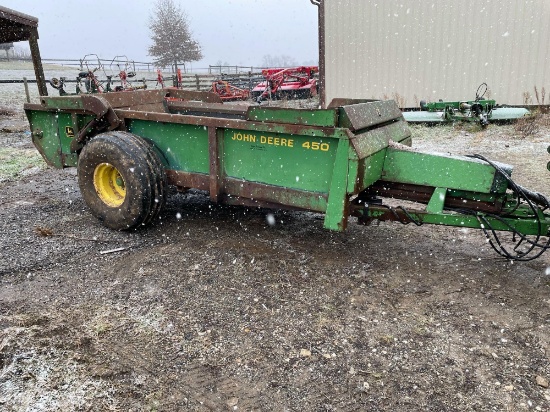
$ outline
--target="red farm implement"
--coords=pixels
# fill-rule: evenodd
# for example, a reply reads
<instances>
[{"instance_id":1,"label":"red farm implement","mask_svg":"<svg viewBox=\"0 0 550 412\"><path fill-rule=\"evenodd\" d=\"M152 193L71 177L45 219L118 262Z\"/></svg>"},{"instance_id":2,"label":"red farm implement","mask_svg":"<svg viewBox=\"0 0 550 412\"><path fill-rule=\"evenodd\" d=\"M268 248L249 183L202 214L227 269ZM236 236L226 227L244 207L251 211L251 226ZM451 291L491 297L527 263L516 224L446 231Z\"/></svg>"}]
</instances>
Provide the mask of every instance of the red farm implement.
<instances>
[{"instance_id":1,"label":"red farm implement","mask_svg":"<svg viewBox=\"0 0 550 412\"><path fill-rule=\"evenodd\" d=\"M308 98L317 95L317 80L314 76L318 71L318 67L314 66L304 66L293 68L275 68L262 70L262 74L265 80L257 85L251 92L252 97L259 102L267 99L294 98Z\"/></svg>"},{"instance_id":2,"label":"red farm implement","mask_svg":"<svg viewBox=\"0 0 550 412\"><path fill-rule=\"evenodd\" d=\"M173 85L171 86L166 86L164 77L160 69L157 69L157 84L156 82L157 87L160 86L160 88L167 88L172 89L176 88L177 89L181 89L183 83L181 69L177 69L176 75L172 77L172 81Z\"/></svg>"},{"instance_id":3,"label":"red farm implement","mask_svg":"<svg viewBox=\"0 0 550 412\"><path fill-rule=\"evenodd\" d=\"M222 80L217 81L213 82L210 91L215 93L224 101L247 100L250 96L249 90L239 88L230 84L229 82Z\"/></svg>"}]
</instances>

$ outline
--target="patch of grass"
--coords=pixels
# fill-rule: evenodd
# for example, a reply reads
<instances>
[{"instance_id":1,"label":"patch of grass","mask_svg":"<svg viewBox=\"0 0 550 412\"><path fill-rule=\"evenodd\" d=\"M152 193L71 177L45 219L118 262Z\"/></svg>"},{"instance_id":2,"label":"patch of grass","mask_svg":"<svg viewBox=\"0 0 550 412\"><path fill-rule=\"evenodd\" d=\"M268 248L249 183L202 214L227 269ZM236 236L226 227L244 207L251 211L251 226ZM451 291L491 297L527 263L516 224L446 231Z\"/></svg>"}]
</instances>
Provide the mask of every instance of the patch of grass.
<instances>
[{"instance_id":1,"label":"patch of grass","mask_svg":"<svg viewBox=\"0 0 550 412\"><path fill-rule=\"evenodd\" d=\"M394 342L394 337L391 335L384 335L380 337L379 338L379 343L383 346L391 346Z\"/></svg>"},{"instance_id":2,"label":"patch of grass","mask_svg":"<svg viewBox=\"0 0 550 412\"><path fill-rule=\"evenodd\" d=\"M113 327L112 323L108 320L104 318L96 318L89 326L90 328L95 335L97 337L101 336L105 334L113 329Z\"/></svg>"},{"instance_id":3,"label":"patch of grass","mask_svg":"<svg viewBox=\"0 0 550 412\"><path fill-rule=\"evenodd\" d=\"M408 124L411 131L413 140L418 139L426 139L430 140L436 137L446 136L450 138L453 137L455 132L451 124L438 124L434 125L416 124Z\"/></svg>"},{"instance_id":4,"label":"patch of grass","mask_svg":"<svg viewBox=\"0 0 550 412\"><path fill-rule=\"evenodd\" d=\"M95 324L93 329L97 337L104 334L111 330L112 330L112 325L106 322L101 322L103 323L97 322L99 323Z\"/></svg>"},{"instance_id":5,"label":"patch of grass","mask_svg":"<svg viewBox=\"0 0 550 412\"><path fill-rule=\"evenodd\" d=\"M36 325L42 325L50 321L48 316L36 313L24 313L15 316L15 320L18 326L23 327L30 327Z\"/></svg>"},{"instance_id":6,"label":"patch of grass","mask_svg":"<svg viewBox=\"0 0 550 412\"><path fill-rule=\"evenodd\" d=\"M514 129L522 138L537 135L541 128L545 128L550 127L550 115L547 113L543 113L539 111L534 111L531 115L518 119L514 125Z\"/></svg>"},{"instance_id":7,"label":"patch of grass","mask_svg":"<svg viewBox=\"0 0 550 412\"><path fill-rule=\"evenodd\" d=\"M36 167L40 169L45 169L46 165L39 153L34 149L18 149L6 147L0 147L0 181L11 180L23 176L25 171Z\"/></svg>"},{"instance_id":8,"label":"patch of grass","mask_svg":"<svg viewBox=\"0 0 550 412\"><path fill-rule=\"evenodd\" d=\"M6 107L0 106L0 116L12 117L16 115L16 114L15 110L10 109Z\"/></svg>"},{"instance_id":9,"label":"patch of grass","mask_svg":"<svg viewBox=\"0 0 550 412\"><path fill-rule=\"evenodd\" d=\"M463 131L468 133L475 134L483 131L484 129L480 124L478 121L473 122L469 121L458 121L453 124L454 129L458 131Z\"/></svg>"}]
</instances>

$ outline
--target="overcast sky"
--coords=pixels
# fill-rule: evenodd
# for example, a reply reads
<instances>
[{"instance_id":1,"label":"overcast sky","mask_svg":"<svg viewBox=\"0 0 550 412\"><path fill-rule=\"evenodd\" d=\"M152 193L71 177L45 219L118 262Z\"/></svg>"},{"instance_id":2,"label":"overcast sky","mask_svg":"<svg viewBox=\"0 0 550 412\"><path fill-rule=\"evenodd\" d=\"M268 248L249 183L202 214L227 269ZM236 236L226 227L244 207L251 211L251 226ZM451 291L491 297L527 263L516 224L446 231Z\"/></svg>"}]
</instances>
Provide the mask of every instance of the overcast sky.
<instances>
[{"instance_id":1,"label":"overcast sky","mask_svg":"<svg viewBox=\"0 0 550 412\"><path fill-rule=\"evenodd\" d=\"M295 59L298 64L318 62L317 30L317 8L308 0L173 0L187 13L194 38L202 45L204 60L192 64L193 68L207 67L221 61L232 65L255 66L261 65L264 55L278 56L287 55ZM148 0L1 0L1 5L38 18L41 56L45 58L55 58L78 59L89 53L96 53L102 58L109 59L119 55L125 55L131 60L148 62L153 60L147 54L150 38L148 22L156 1Z\"/></svg>"}]
</instances>

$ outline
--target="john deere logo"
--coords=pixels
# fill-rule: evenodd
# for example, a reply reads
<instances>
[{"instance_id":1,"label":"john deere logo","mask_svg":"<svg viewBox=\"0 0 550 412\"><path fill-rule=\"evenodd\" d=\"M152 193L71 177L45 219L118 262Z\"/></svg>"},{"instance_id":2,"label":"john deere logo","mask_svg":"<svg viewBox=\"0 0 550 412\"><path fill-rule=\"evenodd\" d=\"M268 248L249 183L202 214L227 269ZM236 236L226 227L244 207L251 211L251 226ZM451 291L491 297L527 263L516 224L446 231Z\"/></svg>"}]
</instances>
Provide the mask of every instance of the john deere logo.
<instances>
[{"instance_id":1,"label":"john deere logo","mask_svg":"<svg viewBox=\"0 0 550 412\"><path fill-rule=\"evenodd\" d=\"M75 136L74 132L74 128L70 126L65 126L65 130L66 136L71 138Z\"/></svg>"}]
</instances>

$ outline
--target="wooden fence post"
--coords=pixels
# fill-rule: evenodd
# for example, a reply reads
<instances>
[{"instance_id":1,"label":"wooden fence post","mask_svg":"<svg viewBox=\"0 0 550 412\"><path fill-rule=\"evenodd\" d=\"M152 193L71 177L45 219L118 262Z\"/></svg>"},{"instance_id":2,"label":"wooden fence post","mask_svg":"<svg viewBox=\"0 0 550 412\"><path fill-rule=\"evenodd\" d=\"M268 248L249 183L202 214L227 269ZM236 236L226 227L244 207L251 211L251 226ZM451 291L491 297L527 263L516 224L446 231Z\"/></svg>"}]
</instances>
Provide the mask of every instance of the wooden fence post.
<instances>
[{"instance_id":1,"label":"wooden fence post","mask_svg":"<svg viewBox=\"0 0 550 412\"><path fill-rule=\"evenodd\" d=\"M24 86L25 90L26 98L27 103L30 103L30 95L28 85L27 78L25 77L23 77Z\"/></svg>"}]
</instances>

